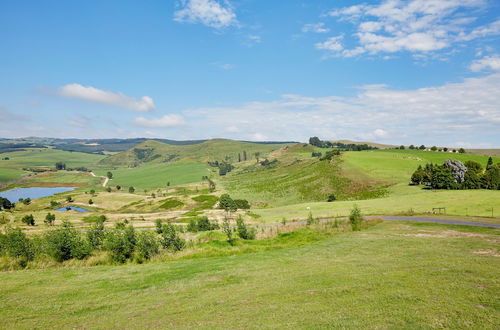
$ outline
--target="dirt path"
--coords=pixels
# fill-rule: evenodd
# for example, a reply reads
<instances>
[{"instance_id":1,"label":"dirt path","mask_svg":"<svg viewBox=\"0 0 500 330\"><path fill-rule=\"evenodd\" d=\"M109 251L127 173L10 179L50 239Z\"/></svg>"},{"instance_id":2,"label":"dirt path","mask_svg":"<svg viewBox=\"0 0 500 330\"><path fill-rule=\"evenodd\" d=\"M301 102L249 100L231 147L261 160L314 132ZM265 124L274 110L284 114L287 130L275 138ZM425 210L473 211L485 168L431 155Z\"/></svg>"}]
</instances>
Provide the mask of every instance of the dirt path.
<instances>
[{"instance_id":1,"label":"dirt path","mask_svg":"<svg viewBox=\"0 0 500 330\"><path fill-rule=\"evenodd\" d=\"M95 173L91 172L90 171L90 175L94 177L97 177L104 178L104 180L102 184L102 187L106 187L109 181L109 178L106 176L96 176Z\"/></svg>"}]
</instances>

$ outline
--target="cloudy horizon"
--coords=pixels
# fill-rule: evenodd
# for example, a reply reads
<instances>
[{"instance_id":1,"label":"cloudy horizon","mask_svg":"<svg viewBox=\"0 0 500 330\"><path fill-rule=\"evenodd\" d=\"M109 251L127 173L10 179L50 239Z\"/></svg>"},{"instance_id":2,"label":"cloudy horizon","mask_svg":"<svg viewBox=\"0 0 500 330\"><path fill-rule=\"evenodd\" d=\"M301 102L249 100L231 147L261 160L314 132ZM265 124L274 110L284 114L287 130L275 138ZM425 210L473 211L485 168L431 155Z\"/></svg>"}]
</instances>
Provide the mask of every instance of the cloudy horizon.
<instances>
[{"instance_id":1,"label":"cloudy horizon","mask_svg":"<svg viewBox=\"0 0 500 330\"><path fill-rule=\"evenodd\" d=\"M264 4L258 1L204 0L154 1L147 5L112 2L104 4L58 4L63 15L52 13L49 7L33 1L28 5L4 4L0 16L0 26L8 33L3 47L11 51L0 53L0 121L0 137L11 138L34 136L89 139L138 137L189 140L224 138L251 141L306 141L311 135L325 139L346 139L399 145L420 144L472 148L500 148L500 4L486 0L408 0L349 1L347 6L328 6L323 3L294 1L284 4ZM280 12L283 17L276 23L272 12ZM107 20L110 12L116 13L111 25ZM129 15L136 15L136 21L130 22Z\"/></svg>"}]
</instances>

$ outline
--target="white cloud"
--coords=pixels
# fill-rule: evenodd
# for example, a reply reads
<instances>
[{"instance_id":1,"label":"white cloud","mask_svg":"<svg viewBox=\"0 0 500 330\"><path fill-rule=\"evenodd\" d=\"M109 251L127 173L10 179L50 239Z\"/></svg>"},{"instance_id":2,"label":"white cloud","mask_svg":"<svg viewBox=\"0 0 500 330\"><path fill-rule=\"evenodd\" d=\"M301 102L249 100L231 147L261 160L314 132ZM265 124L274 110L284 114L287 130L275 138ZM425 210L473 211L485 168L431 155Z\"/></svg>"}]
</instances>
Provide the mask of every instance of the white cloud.
<instances>
[{"instance_id":1,"label":"white cloud","mask_svg":"<svg viewBox=\"0 0 500 330\"><path fill-rule=\"evenodd\" d=\"M500 71L500 55L495 55L491 56L486 56L481 59L473 61L469 68L470 68L471 71L477 72L481 71L486 70Z\"/></svg>"},{"instance_id":2,"label":"white cloud","mask_svg":"<svg viewBox=\"0 0 500 330\"><path fill-rule=\"evenodd\" d=\"M269 102L253 102L234 107L218 107L191 109L184 112L194 132L203 132L191 138L202 138L206 136L219 136L221 132L232 126L239 128L234 136L243 139L249 138L263 140L285 140L306 141L308 137L316 135L326 138L375 139L396 144L449 144L456 141L458 131L462 139L475 143L487 141L500 146L500 94L498 90L500 79L500 73L478 78L470 78L461 82L410 90L396 90L383 85L360 86L358 95L351 97L328 96L324 97L310 97L298 95L284 95L279 99ZM264 136L256 136L256 132Z\"/></svg>"},{"instance_id":3,"label":"white cloud","mask_svg":"<svg viewBox=\"0 0 500 330\"><path fill-rule=\"evenodd\" d=\"M164 128L177 127L185 125L186 123L184 119L181 115L173 114L169 114L159 118L153 119L148 119L143 117L139 117L134 120L134 123L139 126L153 128Z\"/></svg>"},{"instance_id":4,"label":"white cloud","mask_svg":"<svg viewBox=\"0 0 500 330\"><path fill-rule=\"evenodd\" d=\"M239 132L239 130L237 126L232 125L230 126L229 126L225 128L225 132L231 133L235 133Z\"/></svg>"},{"instance_id":5,"label":"white cloud","mask_svg":"<svg viewBox=\"0 0 500 330\"><path fill-rule=\"evenodd\" d=\"M380 4L372 5L358 5L337 9L330 12L329 16L335 17L340 21L348 21L355 25L357 30L353 35L357 44L353 49L346 49L342 47L317 47L323 43L316 43L316 48L332 52L335 56L350 57L365 53L372 54L401 52L403 51L426 54L447 48L454 44L490 35L500 34L500 20L486 25L473 28L469 25L476 20L474 9L484 9L487 4L485 0L412 0L407 1L393 0L384 0Z\"/></svg>"},{"instance_id":6,"label":"white cloud","mask_svg":"<svg viewBox=\"0 0 500 330\"><path fill-rule=\"evenodd\" d=\"M319 23L305 24L302 29L302 32L306 33L309 32L321 33L325 33L330 31L330 29L325 27L325 23L321 22Z\"/></svg>"},{"instance_id":7,"label":"white cloud","mask_svg":"<svg viewBox=\"0 0 500 330\"><path fill-rule=\"evenodd\" d=\"M326 40L326 41L318 43L315 44L316 49L332 51L336 51L337 52L343 50L343 46L341 42L343 38L343 36L337 36L335 37L331 37Z\"/></svg>"},{"instance_id":8,"label":"white cloud","mask_svg":"<svg viewBox=\"0 0 500 330\"><path fill-rule=\"evenodd\" d=\"M119 93L98 89L91 86L84 86L75 83L63 86L58 89L58 94L65 97L71 98L82 99L87 101L120 107L141 112L145 112L153 110L155 106L152 98L148 96L144 96L140 99L136 99L132 97Z\"/></svg>"},{"instance_id":9,"label":"white cloud","mask_svg":"<svg viewBox=\"0 0 500 330\"><path fill-rule=\"evenodd\" d=\"M236 15L231 5L227 1L205 0L183 0L179 2L182 9L176 11L174 15L174 20L179 22L200 23L213 28L219 29L228 27L237 24L237 20Z\"/></svg>"}]
</instances>

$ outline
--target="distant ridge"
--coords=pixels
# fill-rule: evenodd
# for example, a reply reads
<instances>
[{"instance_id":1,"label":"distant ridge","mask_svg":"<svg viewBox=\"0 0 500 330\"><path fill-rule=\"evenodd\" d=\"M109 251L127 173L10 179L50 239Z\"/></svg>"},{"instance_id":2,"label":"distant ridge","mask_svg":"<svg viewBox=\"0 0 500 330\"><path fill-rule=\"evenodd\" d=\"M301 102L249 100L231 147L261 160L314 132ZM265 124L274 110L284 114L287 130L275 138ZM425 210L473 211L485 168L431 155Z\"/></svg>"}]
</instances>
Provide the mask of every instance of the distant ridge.
<instances>
[{"instance_id":1,"label":"distant ridge","mask_svg":"<svg viewBox=\"0 0 500 330\"><path fill-rule=\"evenodd\" d=\"M334 143L353 144L357 145L364 144L381 149L389 149L394 148L397 146L395 145L384 144L371 142L366 142L354 141L345 139L343 140L331 140L330 142Z\"/></svg>"}]
</instances>

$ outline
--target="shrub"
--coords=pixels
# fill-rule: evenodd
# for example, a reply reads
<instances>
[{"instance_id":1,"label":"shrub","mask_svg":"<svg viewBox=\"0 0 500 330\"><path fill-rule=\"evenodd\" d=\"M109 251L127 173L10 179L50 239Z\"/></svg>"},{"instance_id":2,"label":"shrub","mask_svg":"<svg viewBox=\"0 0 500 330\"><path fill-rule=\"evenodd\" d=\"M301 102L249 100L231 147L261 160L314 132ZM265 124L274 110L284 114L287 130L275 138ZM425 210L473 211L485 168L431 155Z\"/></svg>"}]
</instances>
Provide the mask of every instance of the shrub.
<instances>
[{"instance_id":1,"label":"shrub","mask_svg":"<svg viewBox=\"0 0 500 330\"><path fill-rule=\"evenodd\" d=\"M55 218L56 220L55 214L51 214L49 211L46 216L44 221L46 225L48 225L52 226L54 224Z\"/></svg>"},{"instance_id":2,"label":"shrub","mask_svg":"<svg viewBox=\"0 0 500 330\"><path fill-rule=\"evenodd\" d=\"M250 205L248 201L244 199L235 199L234 202L236 205L237 209L250 209Z\"/></svg>"},{"instance_id":3,"label":"shrub","mask_svg":"<svg viewBox=\"0 0 500 330\"><path fill-rule=\"evenodd\" d=\"M328 198L327 202L332 202L336 200L336 196L334 194L330 194Z\"/></svg>"},{"instance_id":4,"label":"shrub","mask_svg":"<svg viewBox=\"0 0 500 330\"><path fill-rule=\"evenodd\" d=\"M107 192L111 192L112 191L111 187L107 187L106 190Z\"/></svg>"},{"instance_id":5,"label":"shrub","mask_svg":"<svg viewBox=\"0 0 500 330\"><path fill-rule=\"evenodd\" d=\"M152 232L140 232L137 236L137 241L136 248L139 259L139 261L146 260L150 259L151 257L159 253L159 247L160 245L157 236Z\"/></svg>"},{"instance_id":6,"label":"shrub","mask_svg":"<svg viewBox=\"0 0 500 330\"><path fill-rule=\"evenodd\" d=\"M74 258L79 259L83 259L89 255L91 252L90 244L81 238L79 233L75 231L72 225L68 221L64 221L62 228L53 230L45 234L45 241L47 250L47 254L59 262L60 262Z\"/></svg>"},{"instance_id":7,"label":"shrub","mask_svg":"<svg viewBox=\"0 0 500 330\"><path fill-rule=\"evenodd\" d=\"M35 254L35 250L32 241L24 234L20 228L13 228L9 227L5 229L5 234L0 234L0 251L4 251L9 256L15 258L19 258L25 261L33 260Z\"/></svg>"},{"instance_id":8,"label":"shrub","mask_svg":"<svg viewBox=\"0 0 500 330\"><path fill-rule=\"evenodd\" d=\"M237 206L235 202L229 195L230 194L224 194L220 196L219 201L219 209L223 209L227 212L233 212L237 210Z\"/></svg>"},{"instance_id":9,"label":"shrub","mask_svg":"<svg viewBox=\"0 0 500 330\"><path fill-rule=\"evenodd\" d=\"M52 200L50 203L50 207L55 208L60 206L61 204L59 202Z\"/></svg>"},{"instance_id":10,"label":"shrub","mask_svg":"<svg viewBox=\"0 0 500 330\"><path fill-rule=\"evenodd\" d=\"M222 228L223 232L226 234L227 240L231 245L232 245L234 241L232 235L233 235L233 231L230 225L230 222L228 217L226 216L223 221Z\"/></svg>"},{"instance_id":11,"label":"shrub","mask_svg":"<svg viewBox=\"0 0 500 330\"><path fill-rule=\"evenodd\" d=\"M352 228L353 231L359 231L361 230L361 226L363 219L363 217L360 210L357 205L354 205L354 206L350 213L349 218Z\"/></svg>"},{"instance_id":12,"label":"shrub","mask_svg":"<svg viewBox=\"0 0 500 330\"><path fill-rule=\"evenodd\" d=\"M94 204L93 200L91 199L89 199L88 204L90 205Z\"/></svg>"},{"instance_id":13,"label":"shrub","mask_svg":"<svg viewBox=\"0 0 500 330\"><path fill-rule=\"evenodd\" d=\"M72 196L67 196L66 199L67 202L73 202L74 200L73 201Z\"/></svg>"},{"instance_id":14,"label":"shrub","mask_svg":"<svg viewBox=\"0 0 500 330\"><path fill-rule=\"evenodd\" d=\"M184 249L185 245L185 241L179 237L175 228L171 223L163 225L162 231L161 244L164 248L173 251L180 251Z\"/></svg>"},{"instance_id":15,"label":"shrub","mask_svg":"<svg viewBox=\"0 0 500 330\"><path fill-rule=\"evenodd\" d=\"M105 235L104 222L98 221L92 225L87 232L87 239L90 245L93 249L101 249L103 245L105 237Z\"/></svg>"},{"instance_id":16,"label":"shrub","mask_svg":"<svg viewBox=\"0 0 500 330\"><path fill-rule=\"evenodd\" d=\"M135 192L135 188L131 186L131 188L130 186L128 190L129 192L130 193L134 193Z\"/></svg>"},{"instance_id":17,"label":"shrub","mask_svg":"<svg viewBox=\"0 0 500 330\"><path fill-rule=\"evenodd\" d=\"M22 218L22 222L26 224L27 225L29 225L34 226L35 224L35 220L32 214L28 215L26 215Z\"/></svg>"},{"instance_id":18,"label":"shrub","mask_svg":"<svg viewBox=\"0 0 500 330\"><path fill-rule=\"evenodd\" d=\"M238 236L243 239L247 240L251 240L255 239L256 235L256 231L255 228L247 228L242 216L241 215L236 219L237 224L237 228Z\"/></svg>"},{"instance_id":19,"label":"shrub","mask_svg":"<svg viewBox=\"0 0 500 330\"><path fill-rule=\"evenodd\" d=\"M12 209L14 206L14 204L10 202L11 201L6 198L0 197L0 210L4 209L7 210Z\"/></svg>"},{"instance_id":20,"label":"shrub","mask_svg":"<svg viewBox=\"0 0 500 330\"><path fill-rule=\"evenodd\" d=\"M123 229L117 229L107 232L105 236L104 246L103 244L104 249L110 252L110 256L112 260L119 263L123 263L132 256L135 248L136 240L135 236L135 232L132 226L130 226Z\"/></svg>"},{"instance_id":21,"label":"shrub","mask_svg":"<svg viewBox=\"0 0 500 330\"><path fill-rule=\"evenodd\" d=\"M155 222L155 226L157 234L161 234L163 230L163 226L162 219L156 219Z\"/></svg>"}]
</instances>

